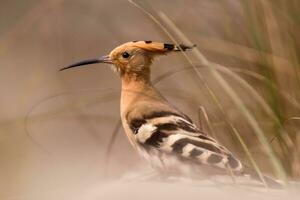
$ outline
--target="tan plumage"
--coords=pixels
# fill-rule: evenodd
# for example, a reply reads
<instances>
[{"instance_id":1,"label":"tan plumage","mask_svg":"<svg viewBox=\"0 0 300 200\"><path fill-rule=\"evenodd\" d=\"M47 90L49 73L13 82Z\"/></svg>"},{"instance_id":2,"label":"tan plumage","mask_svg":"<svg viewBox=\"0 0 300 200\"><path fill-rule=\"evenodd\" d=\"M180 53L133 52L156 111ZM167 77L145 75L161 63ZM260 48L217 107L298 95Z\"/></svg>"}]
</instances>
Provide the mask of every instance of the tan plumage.
<instances>
[{"instance_id":1,"label":"tan plumage","mask_svg":"<svg viewBox=\"0 0 300 200\"><path fill-rule=\"evenodd\" d=\"M165 173L185 173L187 165L189 169L188 172L202 172L207 169L214 172L228 172L228 170L238 175L244 174L244 169L240 161L235 158L231 152L212 138L201 132L189 118L173 106L155 89L151 83L150 74L151 72L150 67L155 56L162 55L172 52L181 50L185 51L195 46L177 45L148 41L132 41L121 45L112 50L109 55L100 58L83 61L64 68L62 70L87 64L100 63L112 63L122 80L121 109L121 117L124 130L130 142L137 151L150 162L151 165Z\"/></svg>"}]
</instances>

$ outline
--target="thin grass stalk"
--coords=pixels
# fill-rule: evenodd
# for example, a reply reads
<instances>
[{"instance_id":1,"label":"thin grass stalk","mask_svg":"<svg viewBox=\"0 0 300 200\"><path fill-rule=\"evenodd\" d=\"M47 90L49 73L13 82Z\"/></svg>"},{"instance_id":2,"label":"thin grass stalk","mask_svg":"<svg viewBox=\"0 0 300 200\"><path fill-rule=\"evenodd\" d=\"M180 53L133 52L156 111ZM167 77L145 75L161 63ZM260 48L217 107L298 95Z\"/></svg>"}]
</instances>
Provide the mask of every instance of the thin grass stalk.
<instances>
[{"instance_id":1,"label":"thin grass stalk","mask_svg":"<svg viewBox=\"0 0 300 200\"><path fill-rule=\"evenodd\" d=\"M120 132L120 130L122 126L121 118L120 120L119 118L115 126L114 127L113 131L109 140L106 150L104 158L105 162L104 161L105 165L105 170L104 168L105 173L103 174L108 175L108 168L113 147L114 145L119 132Z\"/></svg>"},{"instance_id":2,"label":"thin grass stalk","mask_svg":"<svg viewBox=\"0 0 300 200\"><path fill-rule=\"evenodd\" d=\"M206 122L206 124L208 128L208 130L206 130L206 133L210 136L215 137L213 138L217 139L216 135L212 126L208 117L207 112L206 112L204 107L202 106L201 105L198 109L198 116L200 124L200 127L204 127L203 125L201 114L202 112L202 116L203 115ZM227 162L226 167L226 169L227 173L231 178L234 184L235 182L236 184L236 178L232 170L228 164ZM265 186L268 186L265 184L264 182ZM203 130L204 132L204 129Z\"/></svg>"},{"instance_id":3,"label":"thin grass stalk","mask_svg":"<svg viewBox=\"0 0 300 200\"><path fill-rule=\"evenodd\" d=\"M207 129L208 135L212 136L212 137L217 139L217 137L213 128L213 126L212 126L207 113L204 107L203 106L199 106L198 110L198 114L199 120L201 124L200 128L202 125L203 127L204 122L202 123L201 117L203 115L205 122L207 126ZM202 112L202 115L201 114Z\"/></svg>"},{"instance_id":4,"label":"thin grass stalk","mask_svg":"<svg viewBox=\"0 0 300 200\"><path fill-rule=\"evenodd\" d=\"M292 172L294 176L295 177L299 178L300 176L300 161L299 154L300 152L298 146L298 138L300 138L299 132L296 132L293 136L293 143L294 141L293 151L291 151L291 155L292 161L291 166L292 164ZM284 121L284 126L287 127L289 123L294 122L300 122L300 117L291 117Z\"/></svg>"}]
</instances>

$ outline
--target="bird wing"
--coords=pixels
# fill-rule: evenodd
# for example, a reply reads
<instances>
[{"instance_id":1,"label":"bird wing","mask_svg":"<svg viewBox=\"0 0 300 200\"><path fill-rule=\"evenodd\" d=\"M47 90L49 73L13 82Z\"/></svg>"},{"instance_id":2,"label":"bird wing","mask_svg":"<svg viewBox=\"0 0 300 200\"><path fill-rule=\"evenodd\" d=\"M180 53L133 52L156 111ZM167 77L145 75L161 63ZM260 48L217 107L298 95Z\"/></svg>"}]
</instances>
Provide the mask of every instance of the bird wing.
<instances>
[{"instance_id":1,"label":"bird wing","mask_svg":"<svg viewBox=\"0 0 300 200\"><path fill-rule=\"evenodd\" d=\"M135 136L137 142L146 149L156 148L162 152L174 154L183 158L195 161L199 163L218 167L223 169L230 167L232 171L238 172L242 170L242 163L234 157L224 146L220 145L217 141L201 132L190 119L183 115L165 112L163 114L159 113L155 114L150 117L145 117L142 119L133 120L130 124Z\"/></svg>"}]
</instances>

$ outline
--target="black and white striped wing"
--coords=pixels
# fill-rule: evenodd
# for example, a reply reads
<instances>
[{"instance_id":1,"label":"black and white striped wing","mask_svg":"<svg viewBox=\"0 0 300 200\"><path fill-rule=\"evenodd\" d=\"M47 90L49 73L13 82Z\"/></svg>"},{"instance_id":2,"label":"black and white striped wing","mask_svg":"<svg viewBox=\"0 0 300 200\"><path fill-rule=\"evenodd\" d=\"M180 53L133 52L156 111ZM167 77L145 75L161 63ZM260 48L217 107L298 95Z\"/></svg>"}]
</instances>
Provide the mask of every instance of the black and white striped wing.
<instances>
[{"instance_id":1,"label":"black and white striped wing","mask_svg":"<svg viewBox=\"0 0 300 200\"><path fill-rule=\"evenodd\" d=\"M224 147L217 143L217 141L210 137L203 134L189 119L184 116L171 114L167 115L150 118L146 118L142 120L137 120L132 123L136 126L134 131L137 142L146 149L156 148L162 152L169 153L203 164L210 165L221 168L225 168L230 167L232 171L242 171L242 164Z\"/></svg>"}]
</instances>

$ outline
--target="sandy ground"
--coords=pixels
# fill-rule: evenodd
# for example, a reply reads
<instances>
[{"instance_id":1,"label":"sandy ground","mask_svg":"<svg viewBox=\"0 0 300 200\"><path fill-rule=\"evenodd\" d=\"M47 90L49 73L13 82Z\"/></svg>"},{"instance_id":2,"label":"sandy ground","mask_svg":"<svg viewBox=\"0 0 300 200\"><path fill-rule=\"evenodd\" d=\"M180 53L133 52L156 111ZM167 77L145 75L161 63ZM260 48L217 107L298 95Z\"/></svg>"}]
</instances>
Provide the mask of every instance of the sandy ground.
<instances>
[{"instance_id":1,"label":"sandy ground","mask_svg":"<svg viewBox=\"0 0 300 200\"><path fill-rule=\"evenodd\" d=\"M221 177L217 177L207 180L196 181L188 179L176 179L174 178L167 181L146 181L141 179L145 176L129 174L118 180L112 180L100 181L96 183L83 185L79 187L71 186L72 184L49 191L35 191L30 194L9 197L8 200L18 199L23 200L117 200L124 199L137 200L168 199L177 200L187 199L191 200L196 199L203 199L203 198L212 200L217 199L239 199L243 198L245 200L278 200L284 199L295 200L300 198L300 183L290 183L285 189L271 189L262 187L259 183L245 179L236 179L236 183L234 183Z\"/></svg>"},{"instance_id":2,"label":"sandy ground","mask_svg":"<svg viewBox=\"0 0 300 200\"><path fill-rule=\"evenodd\" d=\"M291 199L299 199L299 189L293 189L277 190L263 189L241 186L214 186L204 182L194 183L196 182L176 183L142 182L110 182L104 184L101 186L95 186L91 191L87 192L87 196L81 199L89 200L118 199L180 199L201 199L205 198L210 199L241 199L241 197L244 199L282 199L286 198Z\"/></svg>"},{"instance_id":3,"label":"sandy ground","mask_svg":"<svg viewBox=\"0 0 300 200\"><path fill-rule=\"evenodd\" d=\"M43 199L44 200L68 200L66 199L75 200L115 200L126 199L130 200L165 199L174 199L172 200L190 199L189 200L206 198L211 200L216 199L238 199L251 200L255 199L268 200L277 200L285 199L294 200L299 199L299 185L298 188L279 190L265 189L241 186L215 186L204 183L174 183L152 182L142 182L113 181L109 182L101 183L86 188L82 190L68 191L52 191L48 193L40 193L24 196L13 197L9 199L39 200Z\"/></svg>"}]
</instances>

